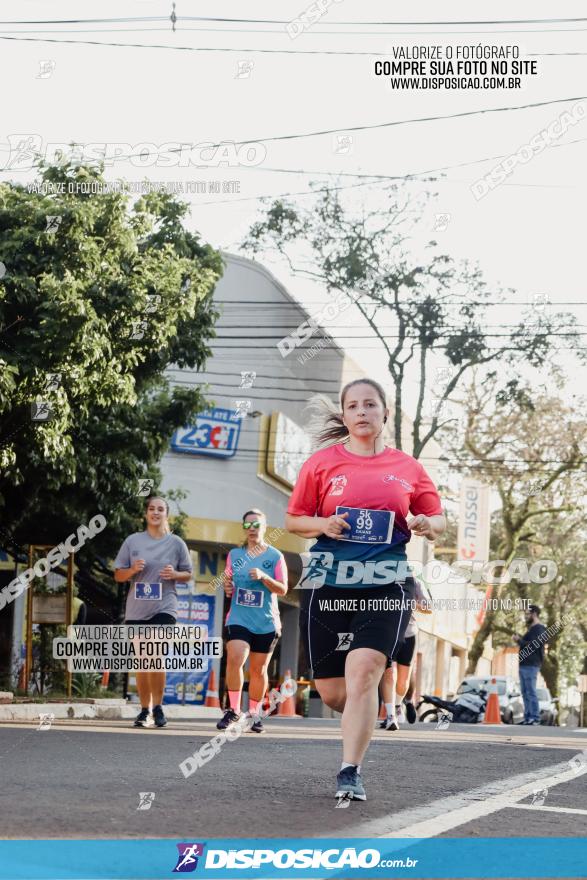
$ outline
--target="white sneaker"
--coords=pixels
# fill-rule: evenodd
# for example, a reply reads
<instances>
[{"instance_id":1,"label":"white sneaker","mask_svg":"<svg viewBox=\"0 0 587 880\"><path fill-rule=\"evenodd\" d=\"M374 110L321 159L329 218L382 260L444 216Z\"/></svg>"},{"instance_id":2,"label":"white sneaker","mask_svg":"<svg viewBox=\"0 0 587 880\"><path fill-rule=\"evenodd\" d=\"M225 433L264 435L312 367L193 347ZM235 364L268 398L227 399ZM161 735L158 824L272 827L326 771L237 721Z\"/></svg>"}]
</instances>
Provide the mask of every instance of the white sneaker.
<instances>
[{"instance_id":1,"label":"white sneaker","mask_svg":"<svg viewBox=\"0 0 587 880\"><path fill-rule=\"evenodd\" d=\"M380 724L380 729L395 731L399 729L399 727L395 715L388 715L385 720L382 720Z\"/></svg>"},{"instance_id":2,"label":"white sneaker","mask_svg":"<svg viewBox=\"0 0 587 880\"><path fill-rule=\"evenodd\" d=\"M396 708L396 715L395 715L398 726L403 723L406 724L406 719L402 705Z\"/></svg>"}]
</instances>

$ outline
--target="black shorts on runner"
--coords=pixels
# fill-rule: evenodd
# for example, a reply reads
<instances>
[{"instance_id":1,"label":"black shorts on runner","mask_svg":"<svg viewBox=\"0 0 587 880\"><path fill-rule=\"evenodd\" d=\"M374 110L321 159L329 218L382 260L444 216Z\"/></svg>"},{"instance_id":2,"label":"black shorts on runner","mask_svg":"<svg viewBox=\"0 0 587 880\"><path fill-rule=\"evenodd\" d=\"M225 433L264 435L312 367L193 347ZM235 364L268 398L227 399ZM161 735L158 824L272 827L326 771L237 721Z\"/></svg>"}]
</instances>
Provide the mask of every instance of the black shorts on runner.
<instances>
[{"instance_id":1,"label":"black shorts on runner","mask_svg":"<svg viewBox=\"0 0 587 880\"><path fill-rule=\"evenodd\" d=\"M391 659L400 665L408 667L410 666L414 655L416 643L416 635L407 637L400 643L399 643Z\"/></svg>"},{"instance_id":2,"label":"black shorts on runner","mask_svg":"<svg viewBox=\"0 0 587 880\"><path fill-rule=\"evenodd\" d=\"M173 615L166 613L159 613L148 619L142 620L125 620L124 625L172 625L176 624L176 619Z\"/></svg>"},{"instance_id":3,"label":"black shorts on runner","mask_svg":"<svg viewBox=\"0 0 587 880\"><path fill-rule=\"evenodd\" d=\"M415 590L413 579L408 578L405 583L395 583L377 587L347 588L333 587L326 585L310 590L302 590L300 601L300 631L311 676L315 679L344 676L346 658L349 652L361 648L369 648L379 651L389 660L402 640L412 613L411 601Z\"/></svg>"},{"instance_id":4,"label":"black shorts on runner","mask_svg":"<svg viewBox=\"0 0 587 880\"><path fill-rule=\"evenodd\" d=\"M233 640L242 640L249 644L251 652L256 653L268 654L272 652L276 645L279 637L275 631L261 634L251 632L249 629L239 625L227 625L227 642Z\"/></svg>"}]
</instances>

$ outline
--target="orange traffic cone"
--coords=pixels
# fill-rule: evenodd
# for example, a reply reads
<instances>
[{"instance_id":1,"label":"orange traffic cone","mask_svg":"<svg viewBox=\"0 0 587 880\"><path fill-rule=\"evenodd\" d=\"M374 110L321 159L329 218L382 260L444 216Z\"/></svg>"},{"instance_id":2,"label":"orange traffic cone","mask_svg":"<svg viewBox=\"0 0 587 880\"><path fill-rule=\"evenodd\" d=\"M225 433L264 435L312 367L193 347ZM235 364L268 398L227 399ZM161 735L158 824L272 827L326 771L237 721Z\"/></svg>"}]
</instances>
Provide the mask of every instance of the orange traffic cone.
<instances>
[{"instance_id":1,"label":"orange traffic cone","mask_svg":"<svg viewBox=\"0 0 587 880\"><path fill-rule=\"evenodd\" d=\"M501 718L498 694L497 691L497 680L494 676L491 680L490 690L488 694L488 700L484 719L482 723L489 724L502 724Z\"/></svg>"},{"instance_id":2,"label":"orange traffic cone","mask_svg":"<svg viewBox=\"0 0 587 880\"><path fill-rule=\"evenodd\" d=\"M301 718L302 716L296 714L295 707L295 702L293 694L292 694L279 704L278 712L278 716L292 718ZM291 670L287 669L285 673L284 681L291 679Z\"/></svg>"},{"instance_id":3,"label":"orange traffic cone","mask_svg":"<svg viewBox=\"0 0 587 880\"><path fill-rule=\"evenodd\" d=\"M207 707L221 708L220 704L218 691L216 683L216 678L214 669L212 669L210 676L204 705Z\"/></svg>"},{"instance_id":4,"label":"orange traffic cone","mask_svg":"<svg viewBox=\"0 0 587 880\"><path fill-rule=\"evenodd\" d=\"M110 673L109 670L107 670L103 672L101 682L101 688L103 689L107 689L109 682L109 677Z\"/></svg>"}]
</instances>

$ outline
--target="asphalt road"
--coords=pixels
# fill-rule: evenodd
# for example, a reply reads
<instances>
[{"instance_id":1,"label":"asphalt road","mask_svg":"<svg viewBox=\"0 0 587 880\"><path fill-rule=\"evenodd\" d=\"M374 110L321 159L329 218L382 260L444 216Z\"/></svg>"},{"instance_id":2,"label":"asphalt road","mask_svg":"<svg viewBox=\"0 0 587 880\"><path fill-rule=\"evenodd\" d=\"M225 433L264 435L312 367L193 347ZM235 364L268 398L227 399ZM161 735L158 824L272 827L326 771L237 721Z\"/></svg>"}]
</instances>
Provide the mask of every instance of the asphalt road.
<instances>
[{"instance_id":1,"label":"asphalt road","mask_svg":"<svg viewBox=\"0 0 587 880\"><path fill-rule=\"evenodd\" d=\"M445 731L426 724L407 726L397 733L377 731L362 769L369 800L340 807L333 796L341 749L338 720L268 720L266 735L245 734L234 742L225 744L220 754L185 780L178 765L217 733L213 721L175 722L163 730L135 730L126 722L54 722L50 730L38 731L35 724L0 723L0 838L118 838L319 837L432 837L587 836L587 751L582 759L577 757L587 746L587 734L554 728L495 727L452 725ZM141 792L154 793L148 809L138 809Z\"/></svg>"}]
</instances>

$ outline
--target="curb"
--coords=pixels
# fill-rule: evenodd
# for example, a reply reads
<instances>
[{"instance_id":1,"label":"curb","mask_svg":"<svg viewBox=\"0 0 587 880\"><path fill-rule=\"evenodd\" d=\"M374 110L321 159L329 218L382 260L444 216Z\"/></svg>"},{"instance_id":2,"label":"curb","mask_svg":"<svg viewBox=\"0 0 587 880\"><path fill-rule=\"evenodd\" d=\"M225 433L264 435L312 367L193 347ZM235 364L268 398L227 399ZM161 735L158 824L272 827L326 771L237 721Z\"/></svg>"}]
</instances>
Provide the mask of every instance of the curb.
<instances>
[{"instance_id":1,"label":"curb","mask_svg":"<svg viewBox=\"0 0 587 880\"><path fill-rule=\"evenodd\" d=\"M129 703L125 700L105 699L89 703L46 703L6 704L0 705L0 721L25 721L38 722L41 714L53 714L55 719L104 720L121 720L134 719L140 707L135 703ZM168 720L188 720L214 718L218 719L220 715L220 709L201 706L187 706L171 704L163 706Z\"/></svg>"}]
</instances>

